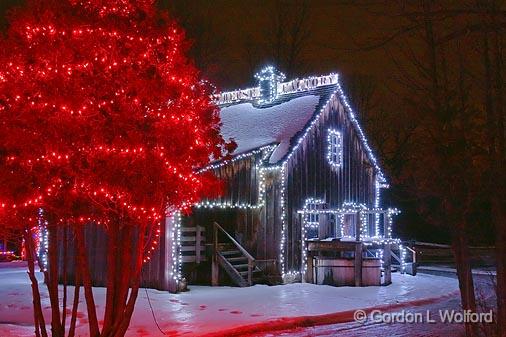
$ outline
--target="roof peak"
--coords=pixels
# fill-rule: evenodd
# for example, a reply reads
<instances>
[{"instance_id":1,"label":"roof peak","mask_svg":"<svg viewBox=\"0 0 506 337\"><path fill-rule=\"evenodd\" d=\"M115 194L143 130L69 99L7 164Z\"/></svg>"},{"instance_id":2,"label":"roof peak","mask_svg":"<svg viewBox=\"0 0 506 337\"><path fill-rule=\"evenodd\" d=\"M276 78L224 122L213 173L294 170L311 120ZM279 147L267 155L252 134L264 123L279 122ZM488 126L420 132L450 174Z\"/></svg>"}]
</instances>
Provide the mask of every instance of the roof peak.
<instances>
[{"instance_id":1,"label":"roof peak","mask_svg":"<svg viewBox=\"0 0 506 337\"><path fill-rule=\"evenodd\" d=\"M332 73L327 75L306 77L301 79L297 78L283 83L284 75L271 66L267 66L254 76L260 81L256 87L223 92L218 94L213 97L217 105L225 105L246 102L254 102L260 104L267 104L271 103L276 99L284 95L308 91L321 87L338 84L338 74Z\"/></svg>"}]
</instances>

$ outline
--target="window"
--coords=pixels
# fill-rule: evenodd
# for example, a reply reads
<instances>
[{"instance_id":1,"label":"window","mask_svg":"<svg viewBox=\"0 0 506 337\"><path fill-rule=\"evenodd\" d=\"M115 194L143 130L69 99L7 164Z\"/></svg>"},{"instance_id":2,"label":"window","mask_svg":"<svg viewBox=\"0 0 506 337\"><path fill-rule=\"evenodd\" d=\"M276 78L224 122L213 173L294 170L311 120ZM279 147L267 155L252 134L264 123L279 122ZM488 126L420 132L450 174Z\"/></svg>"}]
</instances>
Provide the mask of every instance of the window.
<instances>
[{"instance_id":1,"label":"window","mask_svg":"<svg viewBox=\"0 0 506 337\"><path fill-rule=\"evenodd\" d=\"M318 227L319 223L319 214L317 213L309 213L309 215L307 225L311 227ZM318 211L319 205L320 204L314 203L309 203L307 206L307 210L312 211Z\"/></svg>"},{"instance_id":2,"label":"window","mask_svg":"<svg viewBox=\"0 0 506 337\"><path fill-rule=\"evenodd\" d=\"M330 129L328 135L328 139L327 158L329 163L332 167L337 168L342 166L343 158L343 150L342 137L340 132L336 130Z\"/></svg>"},{"instance_id":3,"label":"window","mask_svg":"<svg viewBox=\"0 0 506 337\"><path fill-rule=\"evenodd\" d=\"M318 238L318 234L320 222L320 218L321 214L317 212L326 208L326 204L323 200L310 198L306 200L304 209L307 212L305 222L305 232L306 230L305 239L311 239Z\"/></svg>"}]
</instances>

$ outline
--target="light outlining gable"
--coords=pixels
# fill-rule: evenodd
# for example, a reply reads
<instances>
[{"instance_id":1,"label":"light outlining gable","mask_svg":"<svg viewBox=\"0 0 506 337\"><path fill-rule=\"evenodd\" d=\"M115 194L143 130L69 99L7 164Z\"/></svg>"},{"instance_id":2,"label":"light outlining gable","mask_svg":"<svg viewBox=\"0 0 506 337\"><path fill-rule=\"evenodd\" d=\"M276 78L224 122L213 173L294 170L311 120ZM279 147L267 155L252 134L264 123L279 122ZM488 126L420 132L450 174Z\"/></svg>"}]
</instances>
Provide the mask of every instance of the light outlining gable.
<instances>
[{"instance_id":1,"label":"light outlining gable","mask_svg":"<svg viewBox=\"0 0 506 337\"><path fill-rule=\"evenodd\" d=\"M385 184L386 180L383 173L363 131L346 97L338 79L337 78L335 85L336 85L336 89L320 110L307 125L302 133L302 136L297 140L283 160L279 165L282 166L287 163L301 144L319 121L320 118L327 109L330 109L331 102L338 97L343 104L349 118L358 134L359 139L363 145L367 155L377 172L378 182Z\"/></svg>"},{"instance_id":2,"label":"light outlining gable","mask_svg":"<svg viewBox=\"0 0 506 337\"><path fill-rule=\"evenodd\" d=\"M368 143L368 141L358 121L356 118L354 113L340 84L339 79L337 82L337 91L348 112L350 118L352 122L359 134L359 138L360 138L369 157L372 163L376 169L378 173L378 181L382 183L386 183L386 179L383 173L373 152Z\"/></svg>"}]
</instances>

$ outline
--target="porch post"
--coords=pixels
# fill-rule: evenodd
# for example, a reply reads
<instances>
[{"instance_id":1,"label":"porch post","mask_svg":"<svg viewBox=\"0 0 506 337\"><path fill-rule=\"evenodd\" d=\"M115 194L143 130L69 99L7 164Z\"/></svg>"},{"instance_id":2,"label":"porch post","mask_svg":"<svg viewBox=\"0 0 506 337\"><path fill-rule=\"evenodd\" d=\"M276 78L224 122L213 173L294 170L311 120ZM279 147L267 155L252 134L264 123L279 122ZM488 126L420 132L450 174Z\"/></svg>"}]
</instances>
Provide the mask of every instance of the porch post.
<instances>
[{"instance_id":1,"label":"porch post","mask_svg":"<svg viewBox=\"0 0 506 337\"><path fill-rule=\"evenodd\" d=\"M355 223L355 239L358 243L360 241L361 227L362 226L361 219L361 212L359 211L360 212L356 212L357 220Z\"/></svg>"},{"instance_id":2,"label":"porch post","mask_svg":"<svg viewBox=\"0 0 506 337\"><path fill-rule=\"evenodd\" d=\"M312 252L308 252L307 259L307 268L305 278L306 276L306 282L314 284L316 283L314 277L314 261L313 254Z\"/></svg>"},{"instance_id":3,"label":"porch post","mask_svg":"<svg viewBox=\"0 0 506 337\"><path fill-rule=\"evenodd\" d=\"M362 243L360 242L356 242L355 249L354 270L355 286L360 287L362 284Z\"/></svg>"},{"instance_id":4,"label":"porch post","mask_svg":"<svg viewBox=\"0 0 506 337\"><path fill-rule=\"evenodd\" d=\"M201 235L202 227L198 225L196 227L196 232L195 251L195 259L197 264L199 264L201 259L201 243L202 237Z\"/></svg>"},{"instance_id":5,"label":"porch post","mask_svg":"<svg viewBox=\"0 0 506 337\"><path fill-rule=\"evenodd\" d=\"M212 233L214 234L213 241L212 265L212 278L211 282L212 286L218 286L219 280L219 267L217 259L218 251L218 230L216 226L217 225L213 225L214 232Z\"/></svg>"}]
</instances>

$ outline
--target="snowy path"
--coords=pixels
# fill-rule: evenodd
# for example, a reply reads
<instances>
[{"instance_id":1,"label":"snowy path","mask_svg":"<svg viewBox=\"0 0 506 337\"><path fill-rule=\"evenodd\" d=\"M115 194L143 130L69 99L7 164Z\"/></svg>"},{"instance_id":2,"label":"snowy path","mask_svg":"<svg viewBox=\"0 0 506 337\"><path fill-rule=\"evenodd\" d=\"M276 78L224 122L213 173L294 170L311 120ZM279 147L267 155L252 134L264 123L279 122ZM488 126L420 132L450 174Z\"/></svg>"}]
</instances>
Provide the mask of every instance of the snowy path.
<instances>
[{"instance_id":1,"label":"snowy path","mask_svg":"<svg viewBox=\"0 0 506 337\"><path fill-rule=\"evenodd\" d=\"M196 336L208 334L219 336L222 332L244 326L261 326L268 327L272 325L294 324L302 316L318 316L312 320L325 319L334 319L339 316L338 312L388 305L402 306L401 302L414 302L429 298L436 298L445 296L458 290L456 279L421 274L414 276L393 274L393 284L387 287L368 287L364 288L319 286L308 284L295 284L271 287L260 285L248 288L216 287L191 286L191 291L179 295L150 289L148 293L159 324L167 336ZM0 264L0 295L2 299L0 306L0 336L33 336L30 285L22 264L18 263ZM164 336L157 328L150 311L145 292L141 290L128 336ZM97 311L100 316L104 308L104 288L96 288ZM47 291L42 286L43 306L49 318ZM84 304L80 304L79 322L83 325L86 321ZM80 327L78 336L87 336L85 327ZM69 295L73 288L69 286Z\"/></svg>"},{"instance_id":2,"label":"snowy path","mask_svg":"<svg viewBox=\"0 0 506 337\"><path fill-rule=\"evenodd\" d=\"M262 334L255 334L255 337L307 337L311 336L326 337L332 337L336 336L343 337L370 336L378 336L401 337L407 336L414 337L430 337L437 336L458 337L464 335L464 328L462 324L434 323L417 323L415 327L413 324L397 323L392 324L386 323L376 323L368 322L363 324L355 322L349 322L345 323L333 324L288 330ZM410 313L421 313L425 316L427 309L431 312L435 313L439 310L451 309L460 310L460 300L457 296L443 300L440 302L414 307L409 310Z\"/></svg>"},{"instance_id":3,"label":"snowy path","mask_svg":"<svg viewBox=\"0 0 506 337\"><path fill-rule=\"evenodd\" d=\"M447 296L438 301L425 304L411 306L401 309L413 314L420 313L424 318L429 311L430 318L436 322L430 322L424 321L415 325L403 323L378 323L369 321L365 323L349 322L323 325L311 327L295 327L283 330L258 334L254 334L254 337L328 337L338 336L343 337L368 336L382 336L401 337L405 336L416 337L427 337L438 336L459 337L464 335L465 333L463 324L442 322L438 317L439 311L453 310L458 311L462 311L461 306L460 295L455 296ZM496 299L494 286L495 282L492 281L490 275L486 275L482 273L475 276L474 279L479 304L483 305L487 308L494 307ZM389 312L399 312L400 309L386 310ZM483 312L488 310L482 307ZM489 324L487 328L493 328Z\"/></svg>"}]
</instances>

